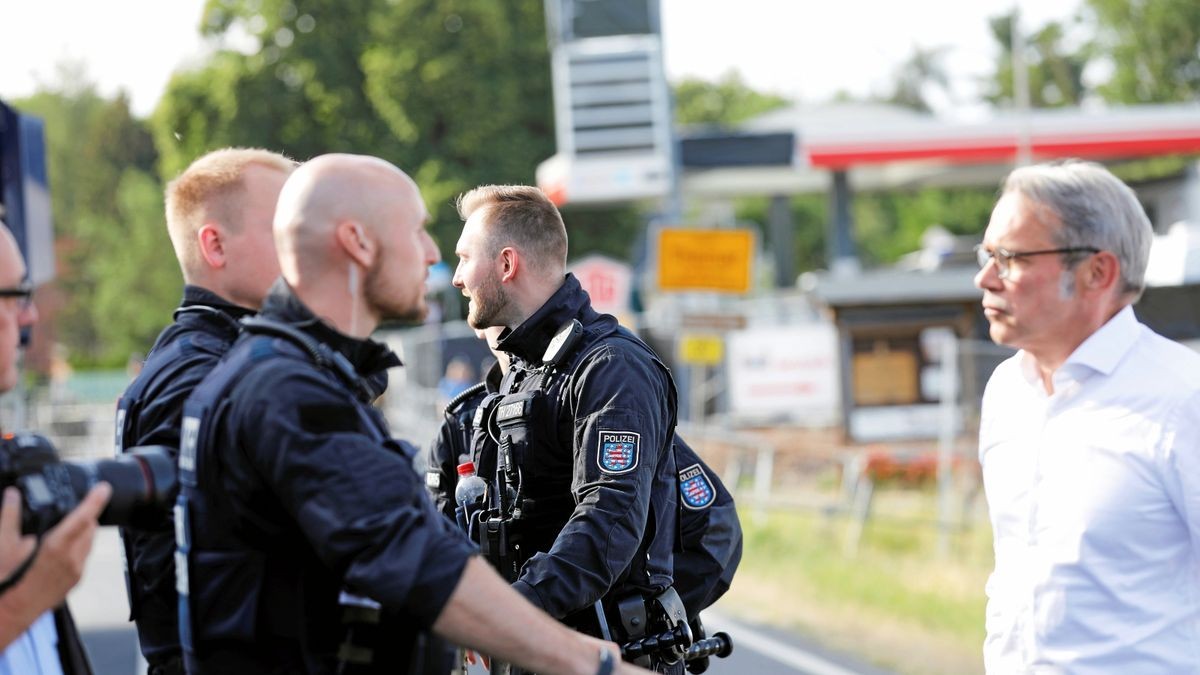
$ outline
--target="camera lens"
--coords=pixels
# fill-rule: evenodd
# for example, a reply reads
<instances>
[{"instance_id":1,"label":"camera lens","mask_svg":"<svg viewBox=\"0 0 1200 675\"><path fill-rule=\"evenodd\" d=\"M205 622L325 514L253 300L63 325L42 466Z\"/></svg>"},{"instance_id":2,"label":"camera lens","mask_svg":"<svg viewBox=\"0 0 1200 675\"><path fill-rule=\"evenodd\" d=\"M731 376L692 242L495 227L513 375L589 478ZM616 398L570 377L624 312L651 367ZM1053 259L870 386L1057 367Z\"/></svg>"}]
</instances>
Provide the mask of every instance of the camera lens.
<instances>
[{"instance_id":1,"label":"camera lens","mask_svg":"<svg viewBox=\"0 0 1200 675\"><path fill-rule=\"evenodd\" d=\"M40 470L20 476L17 480L25 499L21 526L25 533L42 533L54 526L77 505L92 487L102 480L112 485L112 495L98 522L103 525L145 527L161 521L176 496L178 486L174 459L165 445L135 448L115 459L73 463L65 462L45 465Z\"/></svg>"}]
</instances>

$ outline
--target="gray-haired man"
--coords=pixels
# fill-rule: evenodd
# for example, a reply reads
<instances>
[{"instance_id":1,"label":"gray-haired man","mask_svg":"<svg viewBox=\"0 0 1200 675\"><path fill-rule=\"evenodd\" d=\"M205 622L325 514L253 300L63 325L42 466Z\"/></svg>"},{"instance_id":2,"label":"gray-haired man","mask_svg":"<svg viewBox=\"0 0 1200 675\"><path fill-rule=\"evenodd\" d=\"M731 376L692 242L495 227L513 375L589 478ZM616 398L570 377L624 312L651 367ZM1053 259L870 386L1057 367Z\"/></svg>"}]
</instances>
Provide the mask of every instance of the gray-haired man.
<instances>
[{"instance_id":1,"label":"gray-haired man","mask_svg":"<svg viewBox=\"0 0 1200 675\"><path fill-rule=\"evenodd\" d=\"M984 396L979 450L995 539L996 567L989 580L985 661L988 672L1155 673L1195 672L1200 661L1200 356L1140 325L1131 308L1141 292L1153 230L1132 190L1099 165L1074 161L1018 169L1007 178L978 253L982 268L975 281L983 291L983 305L993 340L1022 350L995 370Z\"/></svg>"}]
</instances>

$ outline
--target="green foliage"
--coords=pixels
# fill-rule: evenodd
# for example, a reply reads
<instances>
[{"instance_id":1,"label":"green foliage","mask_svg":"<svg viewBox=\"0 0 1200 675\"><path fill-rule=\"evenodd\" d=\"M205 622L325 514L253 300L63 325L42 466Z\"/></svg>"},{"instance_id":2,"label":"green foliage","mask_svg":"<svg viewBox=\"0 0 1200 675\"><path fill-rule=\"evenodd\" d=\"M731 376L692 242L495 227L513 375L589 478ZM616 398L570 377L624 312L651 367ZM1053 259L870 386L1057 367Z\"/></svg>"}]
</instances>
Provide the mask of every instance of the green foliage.
<instances>
[{"instance_id":1,"label":"green foliage","mask_svg":"<svg viewBox=\"0 0 1200 675\"><path fill-rule=\"evenodd\" d=\"M156 156L151 136L143 123L131 116L128 101L123 95L109 101L99 96L78 67L62 68L59 84L14 105L44 119L58 268L56 283L65 299L62 309L42 320L55 322L52 331L67 348L69 361L78 366L124 365L131 352L147 352L157 332L167 321L180 293L179 275L163 225L161 187L153 173Z\"/></svg>"},{"instance_id":2,"label":"green foliage","mask_svg":"<svg viewBox=\"0 0 1200 675\"><path fill-rule=\"evenodd\" d=\"M1087 0L1087 5L1095 16L1100 49L1112 62L1113 72L1111 79L1099 88L1099 93L1108 101L1121 103L1184 102L1200 99L1200 4L1192 0Z\"/></svg>"},{"instance_id":3,"label":"green foliage","mask_svg":"<svg viewBox=\"0 0 1200 675\"><path fill-rule=\"evenodd\" d=\"M929 112L931 107L927 99L928 90L933 87L949 93L950 87L949 77L942 62L946 51L945 47L929 48L914 46L913 52L894 72L892 92L883 101L923 112Z\"/></svg>"},{"instance_id":4,"label":"green foliage","mask_svg":"<svg viewBox=\"0 0 1200 675\"><path fill-rule=\"evenodd\" d=\"M980 234L986 227L995 199L995 189L947 189L927 188L913 192L856 193L852 208L857 242L861 259L868 264L891 264L905 254L920 249L922 235L930 225L941 225L953 234ZM790 201L794 226L795 258L798 272L827 268L828 195L794 195ZM737 219L758 224L764 234L767 247L771 245L767 228L769 201L765 198L748 198L737 201Z\"/></svg>"},{"instance_id":5,"label":"green foliage","mask_svg":"<svg viewBox=\"0 0 1200 675\"><path fill-rule=\"evenodd\" d=\"M1071 50L1066 43L1064 26L1057 22L1049 22L1026 39L1026 66L1030 106L1036 108L1044 108L1080 105L1086 92L1082 73L1094 53L1090 44ZM1012 25L1013 13L1009 13L989 19L991 34L1000 49L1000 55L985 98L994 105L1011 105L1015 102L1014 88L1014 67L1012 45Z\"/></svg>"},{"instance_id":6,"label":"green foliage","mask_svg":"<svg viewBox=\"0 0 1200 675\"><path fill-rule=\"evenodd\" d=\"M793 252L798 273L826 267L826 230L828 197L824 195L809 194L792 196L789 201L794 229L793 235L795 247ZM768 249L774 246L767 226L770 200L764 197L738 199L735 210L738 221L751 222L757 225Z\"/></svg>"},{"instance_id":7,"label":"green foliage","mask_svg":"<svg viewBox=\"0 0 1200 675\"><path fill-rule=\"evenodd\" d=\"M989 530L983 522L954 536L950 557L939 557L936 552L936 530L932 525L932 495L920 500L927 513L914 519L912 515L885 517L895 500L887 492L878 493L877 515L867 524L856 555L844 553L850 525L846 519L809 513L772 511L764 519L743 513L744 555L730 591L722 603L724 610L785 626L795 627L831 646L845 649L900 672L945 673L977 672L981 666L979 648L984 636L985 582L992 565ZM907 643L909 650L896 651L897 643ZM917 654L923 648L932 648L933 654ZM862 625L874 627L864 634Z\"/></svg>"},{"instance_id":8,"label":"green foliage","mask_svg":"<svg viewBox=\"0 0 1200 675\"><path fill-rule=\"evenodd\" d=\"M867 193L856 195L853 206L857 242L864 262L873 263L892 263L906 253L918 250L921 245L921 236L930 225L938 224L954 235L982 233L986 227L996 196L994 189L942 189L928 188L913 192Z\"/></svg>"},{"instance_id":9,"label":"green foliage","mask_svg":"<svg viewBox=\"0 0 1200 675\"><path fill-rule=\"evenodd\" d=\"M452 206L456 195L484 183L533 183L535 165L553 153L551 88L542 3L536 0L497 3L486 0L374 0L348 4L332 0L209 0L203 23L204 32L218 38L237 26L254 38L260 47L253 55L223 50L197 70L175 74L153 119L164 175L173 175L204 151L228 145L252 145L280 151L302 160L327 152L365 153L383 157L407 171L421 186L435 221L430 226L445 259L451 257L461 224Z\"/></svg>"},{"instance_id":10,"label":"green foliage","mask_svg":"<svg viewBox=\"0 0 1200 675\"><path fill-rule=\"evenodd\" d=\"M706 125L727 126L739 123L766 112L783 107L788 101L779 95L760 92L750 88L736 71L729 71L716 82L710 82L695 78L685 78L673 87L676 122L683 125Z\"/></svg>"},{"instance_id":11,"label":"green foliage","mask_svg":"<svg viewBox=\"0 0 1200 675\"><path fill-rule=\"evenodd\" d=\"M92 299L92 313L97 319L96 326L98 354L95 361L110 365L123 364L130 354L148 352L158 334L166 324L182 293L182 280L163 221L164 206L161 187L156 178L142 171L131 168L122 172L115 197L120 217L115 219L99 215L89 220L89 226L108 234L99 240L89 268L96 283Z\"/></svg>"},{"instance_id":12,"label":"green foliage","mask_svg":"<svg viewBox=\"0 0 1200 675\"><path fill-rule=\"evenodd\" d=\"M569 237L570 257L573 261L590 254L601 254L620 260L629 260L635 254L637 245L644 233L645 218L635 207L600 207L568 206L561 210Z\"/></svg>"}]
</instances>

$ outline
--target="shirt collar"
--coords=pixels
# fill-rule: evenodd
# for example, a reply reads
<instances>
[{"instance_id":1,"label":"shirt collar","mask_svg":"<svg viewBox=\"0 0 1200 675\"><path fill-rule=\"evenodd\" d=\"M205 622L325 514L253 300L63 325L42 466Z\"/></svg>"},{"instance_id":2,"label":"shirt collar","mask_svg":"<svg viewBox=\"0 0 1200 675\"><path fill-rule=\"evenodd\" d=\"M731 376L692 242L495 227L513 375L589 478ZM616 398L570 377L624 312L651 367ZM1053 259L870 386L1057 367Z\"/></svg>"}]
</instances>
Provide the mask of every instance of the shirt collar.
<instances>
[{"instance_id":1,"label":"shirt collar","mask_svg":"<svg viewBox=\"0 0 1200 675\"><path fill-rule=\"evenodd\" d=\"M1127 305L1084 341L1071 355L1064 364L1082 366L1105 375L1111 374L1121 360L1132 347L1138 336L1140 325L1135 316L1132 306Z\"/></svg>"},{"instance_id":2,"label":"shirt collar","mask_svg":"<svg viewBox=\"0 0 1200 675\"><path fill-rule=\"evenodd\" d=\"M560 288L532 315L515 329L503 331L497 343L497 348L529 362L540 363L549 343L564 323L590 310L590 300L573 274L567 273Z\"/></svg>"},{"instance_id":3,"label":"shirt collar","mask_svg":"<svg viewBox=\"0 0 1200 675\"><path fill-rule=\"evenodd\" d=\"M291 324L344 355L360 375L369 376L402 364L398 356L385 345L368 338L360 339L349 336L337 330L316 316L295 294L289 284L281 276L272 286L264 302L262 313L264 317Z\"/></svg>"},{"instance_id":4,"label":"shirt collar","mask_svg":"<svg viewBox=\"0 0 1200 675\"><path fill-rule=\"evenodd\" d=\"M1131 305L1126 305L1103 325L1084 340L1071 354L1055 374L1057 380L1059 373L1076 379L1088 372L1094 372L1105 376L1110 375L1137 340L1141 325L1138 321ZM1040 385L1041 380L1033 358L1028 352L1021 351L1021 372L1028 382Z\"/></svg>"}]
</instances>

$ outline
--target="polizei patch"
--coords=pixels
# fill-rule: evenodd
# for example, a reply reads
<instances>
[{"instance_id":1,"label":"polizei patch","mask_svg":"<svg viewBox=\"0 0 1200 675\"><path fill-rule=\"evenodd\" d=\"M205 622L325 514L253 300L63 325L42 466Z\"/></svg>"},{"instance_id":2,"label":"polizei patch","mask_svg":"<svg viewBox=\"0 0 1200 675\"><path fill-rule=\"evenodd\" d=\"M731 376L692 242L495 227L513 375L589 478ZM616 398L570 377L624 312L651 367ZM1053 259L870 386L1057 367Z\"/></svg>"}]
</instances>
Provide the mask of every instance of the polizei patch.
<instances>
[{"instance_id":1,"label":"polizei patch","mask_svg":"<svg viewBox=\"0 0 1200 675\"><path fill-rule=\"evenodd\" d=\"M704 471L700 464L694 464L678 472L681 500L688 509L698 510L706 508L714 502L716 494L713 485Z\"/></svg>"},{"instance_id":2,"label":"polizei patch","mask_svg":"<svg viewBox=\"0 0 1200 675\"><path fill-rule=\"evenodd\" d=\"M633 432L619 431L615 432L601 431L599 435L599 445L597 457L598 464L602 471L611 474L622 474L633 470L637 466L639 454L640 434Z\"/></svg>"}]
</instances>

